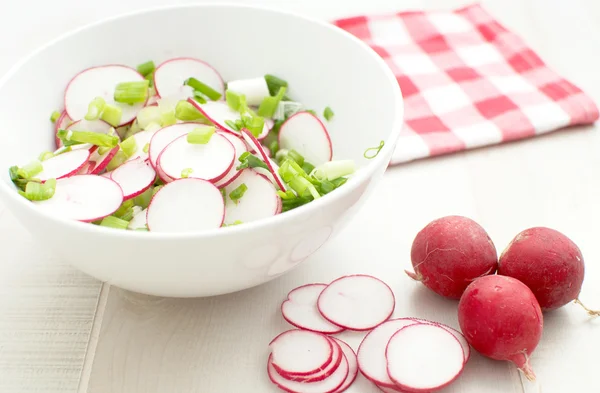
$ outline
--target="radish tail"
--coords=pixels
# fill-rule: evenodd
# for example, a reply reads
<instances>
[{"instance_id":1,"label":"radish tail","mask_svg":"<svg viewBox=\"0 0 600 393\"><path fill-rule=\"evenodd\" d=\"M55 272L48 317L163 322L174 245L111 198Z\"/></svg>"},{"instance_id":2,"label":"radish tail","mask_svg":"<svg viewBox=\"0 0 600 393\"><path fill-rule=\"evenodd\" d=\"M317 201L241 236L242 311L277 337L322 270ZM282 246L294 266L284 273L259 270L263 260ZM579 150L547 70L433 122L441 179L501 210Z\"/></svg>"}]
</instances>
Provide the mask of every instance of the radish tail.
<instances>
[{"instance_id":1,"label":"radish tail","mask_svg":"<svg viewBox=\"0 0 600 393\"><path fill-rule=\"evenodd\" d=\"M579 299L580 298L576 298L574 301L575 303L579 305L587 312L589 316L596 317L600 316L600 310L593 310L586 307Z\"/></svg>"},{"instance_id":2,"label":"radish tail","mask_svg":"<svg viewBox=\"0 0 600 393\"><path fill-rule=\"evenodd\" d=\"M532 367L531 366L529 360L529 356L524 352L516 355L510 360L513 362L529 381L535 381L536 377Z\"/></svg>"},{"instance_id":3,"label":"radish tail","mask_svg":"<svg viewBox=\"0 0 600 393\"><path fill-rule=\"evenodd\" d=\"M411 272L407 270L405 270L405 273L412 279L416 281L422 281L422 276L413 272Z\"/></svg>"}]
</instances>

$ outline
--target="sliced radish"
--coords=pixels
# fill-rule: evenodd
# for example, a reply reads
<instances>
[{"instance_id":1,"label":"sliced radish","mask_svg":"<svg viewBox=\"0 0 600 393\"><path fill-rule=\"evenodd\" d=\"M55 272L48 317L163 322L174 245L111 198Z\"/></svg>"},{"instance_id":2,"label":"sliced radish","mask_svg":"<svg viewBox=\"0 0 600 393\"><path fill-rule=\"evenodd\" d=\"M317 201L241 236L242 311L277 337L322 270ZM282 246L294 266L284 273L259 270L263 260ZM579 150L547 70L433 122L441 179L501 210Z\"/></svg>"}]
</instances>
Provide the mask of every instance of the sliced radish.
<instances>
[{"instance_id":1,"label":"sliced radish","mask_svg":"<svg viewBox=\"0 0 600 393\"><path fill-rule=\"evenodd\" d=\"M336 341L329 337L328 338L332 345L332 360L328 365L318 372L307 375L301 375L289 374L275 367L276 371L287 380L306 383L312 383L324 380L332 375L337 370L341 363L344 356L341 346Z\"/></svg>"},{"instance_id":2,"label":"sliced radish","mask_svg":"<svg viewBox=\"0 0 600 393\"><path fill-rule=\"evenodd\" d=\"M85 149L77 149L79 150L74 150L57 155L42 162L43 171L38 174L34 177L42 181L45 181L49 179L60 179L74 175L86 165L90 156L89 150Z\"/></svg>"},{"instance_id":3,"label":"sliced radish","mask_svg":"<svg viewBox=\"0 0 600 393\"><path fill-rule=\"evenodd\" d=\"M387 393L408 393L397 388L394 388L377 385L377 386L382 392Z\"/></svg>"},{"instance_id":4,"label":"sliced radish","mask_svg":"<svg viewBox=\"0 0 600 393\"><path fill-rule=\"evenodd\" d=\"M113 127L109 124L101 120L90 121L84 120L79 120L72 123L66 128L67 130L78 131L87 131L100 133L105 134L109 133Z\"/></svg>"},{"instance_id":5,"label":"sliced radish","mask_svg":"<svg viewBox=\"0 0 600 393\"><path fill-rule=\"evenodd\" d=\"M279 144L282 149L294 149L305 158L305 160L315 166L317 166L332 160L332 146L329 134L323 123L315 116L308 112L299 112L286 120L281 126L279 133Z\"/></svg>"},{"instance_id":6,"label":"sliced radish","mask_svg":"<svg viewBox=\"0 0 600 393\"><path fill-rule=\"evenodd\" d=\"M259 141L249 131L244 129L242 132L242 136L251 149L255 150L258 154L258 157L262 159L266 164L269 168L270 176L270 180L274 180L274 184L276 184L279 189L285 192L287 189L283 180L280 176L278 172L279 168L269 157L266 153ZM263 174L265 173L260 171L258 172ZM264 168L258 168L261 169L264 171Z\"/></svg>"},{"instance_id":7,"label":"sliced radish","mask_svg":"<svg viewBox=\"0 0 600 393\"><path fill-rule=\"evenodd\" d=\"M106 172L100 175L100 176L105 177L111 179L112 173L112 171L107 171L109 172Z\"/></svg>"},{"instance_id":8,"label":"sliced radish","mask_svg":"<svg viewBox=\"0 0 600 393\"><path fill-rule=\"evenodd\" d=\"M221 134L229 140L234 147L236 153L233 165L227 174L221 179L215 183L217 187L221 188L227 186L237 178L242 172L237 170L237 166L239 165L239 158L243 153L247 151L246 145L241 138L230 133L225 133L225 132Z\"/></svg>"},{"instance_id":9,"label":"sliced radish","mask_svg":"<svg viewBox=\"0 0 600 393\"><path fill-rule=\"evenodd\" d=\"M51 214L64 218L72 219L87 222L91 222L109 215L115 212L119 207L123 200L123 195L121 189L118 184L111 180L104 177L91 175L78 175L58 180L56 186L54 197L44 201L37 201L33 202L39 208Z\"/></svg>"},{"instance_id":10,"label":"sliced radish","mask_svg":"<svg viewBox=\"0 0 600 393\"><path fill-rule=\"evenodd\" d=\"M98 174L102 172L106 168L109 163L119 150L119 146L116 147L108 151L103 154L99 154L98 149L95 150L90 156L90 161L94 163L94 165L91 169L91 174Z\"/></svg>"},{"instance_id":11,"label":"sliced radish","mask_svg":"<svg viewBox=\"0 0 600 393\"><path fill-rule=\"evenodd\" d=\"M63 146L62 141L56 135L60 129L65 129L73 122L72 120L68 115L66 111L63 111L57 120L55 124L54 131L56 148L59 148Z\"/></svg>"},{"instance_id":12,"label":"sliced radish","mask_svg":"<svg viewBox=\"0 0 600 393\"><path fill-rule=\"evenodd\" d=\"M279 373L288 375L305 376L317 373L327 367L333 360L333 343L324 335L313 332L301 330L289 330L274 338L269 345L273 366Z\"/></svg>"},{"instance_id":13,"label":"sliced radish","mask_svg":"<svg viewBox=\"0 0 600 393\"><path fill-rule=\"evenodd\" d=\"M76 75L69 83L65 91L65 109L71 119L76 120L83 119L88 110L88 106L95 97L102 97L109 104L115 105L121 108L122 112L122 116L119 126L127 124L134 120L139 110L143 108L146 103L141 103L132 105L119 103L115 102L113 97L116 86L122 82L144 81L144 77L134 69L123 65L107 65L87 69Z\"/></svg>"},{"instance_id":14,"label":"sliced radish","mask_svg":"<svg viewBox=\"0 0 600 393\"><path fill-rule=\"evenodd\" d=\"M157 93L159 97L165 97L180 94L185 85L183 84L188 78L192 77L207 85L213 89L224 95L224 83L219 73L211 66L207 63L198 59L181 57L168 60L159 65L154 72L154 82Z\"/></svg>"},{"instance_id":15,"label":"sliced radish","mask_svg":"<svg viewBox=\"0 0 600 393\"><path fill-rule=\"evenodd\" d=\"M223 101L210 101L205 104L200 104L189 97L188 102L198 109L206 118L212 122L215 126L223 131L232 133L235 135L239 135L240 133L225 123L228 121L236 122L235 121L241 118L240 113L233 110ZM270 128L266 121L262 132L258 137L259 141L263 139L268 135Z\"/></svg>"},{"instance_id":16,"label":"sliced radish","mask_svg":"<svg viewBox=\"0 0 600 393\"><path fill-rule=\"evenodd\" d=\"M380 325L365 336L358 349L357 355L358 359L358 365L361 371L366 378L372 381L377 385L394 388L395 384L389 377L387 371L387 361L385 355L387 345L393 335L398 331L403 328L420 322L407 318L402 318L388 321Z\"/></svg>"},{"instance_id":17,"label":"sliced radish","mask_svg":"<svg viewBox=\"0 0 600 393\"><path fill-rule=\"evenodd\" d=\"M144 209L134 215L128 225L128 229L133 230L147 228L147 209Z\"/></svg>"},{"instance_id":18,"label":"sliced radish","mask_svg":"<svg viewBox=\"0 0 600 393\"><path fill-rule=\"evenodd\" d=\"M149 156L152 166L156 169L159 155L169 144L179 137L187 134L197 128L208 127L205 124L189 122L191 123L184 123L176 124L162 128L153 135L150 141L149 150Z\"/></svg>"},{"instance_id":19,"label":"sliced radish","mask_svg":"<svg viewBox=\"0 0 600 393\"><path fill-rule=\"evenodd\" d=\"M158 95L154 95L150 97L149 97L147 101L146 106L156 106L158 102Z\"/></svg>"},{"instance_id":20,"label":"sliced radish","mask_svg":"<svg viewBox=\"0 0 600 393\"><path fill-rule=\"evenodd\" d=\"M334 337L330 338L335 341L341 347L343 354L347 361L349 366L349 371L347 376L345 380L341 386L334 393L341 393L351 386L354 382L358 375L358 368L357 357L352 348L348 344L341 340Z\"/></svg>"},{"instance_id":21,"label":"sliced radish","mask_svg":"<svg viewBox=\"0 0 600 393\"><path fill-rule=\"evenodd\" d=\"M146 150L145 146L149 144L154 134L159 131L155 130L147 130L145 131L140 131L133 135L136 142L136 149L134 153L127 161L131 161L135 160L139 158L143 160L148 159L149 146Z\"/></svg>"},{"instance_id":22,"label":"sliced radish","mask_svg":"<svg viewBox=\"0 0 600 393\"><path fill-rule=\"evenodd\" d=\"M178 179L182 177L182 171L185 169L191 169L190 177L204 179L213 182L217 181L224 177L232 167L235 157L235 150L232 144L225 137L218 133L215 133L207 144L192 144L187 142L187 136L185 135L176 139L167 146L160 155L158 160L158 164L163 172L171 178Z\"/></svg>"},{"instance_id":23,"label":"sliced radish","mask_svg":"<svg viewBox=\"0 0 600 393\"><path fill-rule=\"evenodd\" d=\"M437 322L419 318L407 318L415 321L419 323L424 323L431 324L439 326L443 328L453 335L459 342L463 348L464 360L465 363L469 360L471 352L471 348L463 334L457 330L449 326L442 323Z\"/></svg>"},{"instance_id":24,"label":"sliced radish","mask_svg":"<svg viewBox=\"0 0 600 393\"><path fill-rule=\"evenodd\" d=\"M396 383L401 390L408 390L414 392L426 392L439 389L454 381L460 374L464 367L464 359L463 350L459 342L451 333L439 326L428 324L412 324L401 329L393 335L388 344L386 350L387 368L390 379Z\"/></svg>"},{"instance_id":25,"label":"sliced radish","mask_svg":"<svg viewBox=\"0 0 600 393\"><path fill-rule=\"evenodd\" d=\"M225 188L226 200L225 224L232 224L237 221L244 223L258 220L276 215L279 209L279 197L275 188L271 182L263 176L248 168L241 171L241 174ZM246 185L247 189L241 198L235 202L230 199L230 193L242 184Z\"/></svg>"},{"instance_id":26,"label":"sliced radish","mask_svg":"<svg viewBox=\"0 0 600 393\"><path fill-rule=\"evenodd\" d=\"M153 197L147 211L148 230L156 232L193 232L218 228L222 225L224 216L224 202L220 191L211 183L202 179L188 178L174 181L163 186Z\"/></svg>"},{"instance_id":27,"label":"sliced radish","mask_svg":"<svg viewBox=\"0 0 600 393\"><path fill-rule=\"evenodd\" d=\"M329 377L322 381L309 383L293 381L290 381L279 375L273 366L271 354L268 363L268 374L271 381L281 389L290 393L335 393L344 383L349 373L349 369L348 360L343 356L339 367Z\"/></svg>"},{"instance_id":28,"label":"sliced radish","mask_svg":"<svg viewBox=\"0 0 600 393\"><path fill-rule=\"evenodd\" d=\"M284 319L291 324L299 328L326 334L334 334L342 332L345 329L331 323L322 317L317 307L317 299L327 284L309 284L297 288L291 291L288 295L287 299L282 304L281 309Z\"/></svg>"},{"instance_id":29,"label":"sliced radish","mask_svg":"<svg viewBox=\"0 0 600 393\"><path fill-rule=\"evenodd\" d=\"M329 284L322 292L317 302L320 313L329 321L339 326L352 330L362 331L372 329L387 320L392 315L395 305L395 297L389 286L375 277L364 275L350 275L338 279Z\"/></svg>"},{"instance_id":30,"label":"sliced radish","mask_svg":"<svg viewBox=\"0 0 600 393\"><path fill-rule=\"evenodd\" d=\"M111 179L121 186L124 196L124 200L132 198L144 192L153 184L156 177L156 173L149 163L139 158L135 160L127 162L114 170L111 175Z\"/></svg>"},{"instance_id":31,"label":"sliced radish","mask_svg":"<svg viewBox=\"0 0 600 393\"><path fill-rule=\"evenodd\" d=\"M264 77L257 77L246 79L229 81L227 85L227 89L245 96L247 104L251 106L256 106L260 105L264 98L270 96L268 86Z\"/></svg>"}]
</instances>

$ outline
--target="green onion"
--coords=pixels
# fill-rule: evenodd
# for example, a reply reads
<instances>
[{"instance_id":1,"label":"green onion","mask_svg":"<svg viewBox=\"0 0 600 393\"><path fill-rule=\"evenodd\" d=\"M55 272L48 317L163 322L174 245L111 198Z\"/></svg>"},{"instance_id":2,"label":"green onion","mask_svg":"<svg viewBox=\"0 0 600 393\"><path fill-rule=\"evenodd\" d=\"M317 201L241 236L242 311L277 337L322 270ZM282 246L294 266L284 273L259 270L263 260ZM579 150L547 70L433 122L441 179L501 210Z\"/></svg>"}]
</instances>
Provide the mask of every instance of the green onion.
<instances>
[{"instance_id":1,"label":"green onion","mask_svg":"<svg viewBox=\"0 0 600 393\"><path fill-rule=\"evenodd\" d=\"M305 160L303 156L301 155L296 151L292 149L288 153L288 157L295 161L299 166L302 166L304 164ZM306 172L309 173L311 172Z\"/></svg>"},{"instance_id":2,"label":"green onion","mask_svg":"<svg viewBox=\"0 0 600 393\"><path fill-rule=\"evenodd\" d=\"M277 140L274 140L269 143L268 147L269 151L270 149L271 155L273 158L279 150L279 144Z\"/></svg>"},{"instance_id":3,"label":"green onion","mask_svg":"<svg viewBox=\"0 0 600 393\"><path fill-rule=\"evenodd\" d=\"M174 111L169 111L165 112L161 112L160 121L161 125L163 126L167 126L175 124L177 121L176 112Z\"/></svg>"},{"instance_id":4,"label":"green onion","mask_svg":"<svg viewBox=\"0 0 600 393\"><path fill-rule=\"evenodd\" d=\"M31 162L20 168L18 168L17 174L21 177L25 179L30 179L34 177L36 175L43 171L43 167L40 161L39 160L35 160Z\"/></svg>"},{"instance_id":5,"label":"green onion","mask_svg":"<svg viewBox=\"0 0 600 393\"><path fill-rule=\"evenodd\" d=\"M277 151L275 155L276 160L281 161L283 161L287 156L289 152L289 150L285 149L281 149Z\"/></svg>"},{"instance_id":6,"label":"green onion","mask_svg":"<svg viewBox=\"0 0 600 393\"><path fill-rule=\"evenodd\" d=\"M269 168L266 163L254 155L249 152L245 152L239 157L239 161L242 163L235 169L240 170L246 168L254 168L258 167L263 168L269 170Z\"/></svg>"},{"instance_id":7,"label":"green onion","mask_svg":"<svg viewBox=\"0 0 600 393\"><path fill-rule=\"evenodd\" d=\"M146 225L144 227L136 228L135 231L148 232L149 230Z\"/></svg>"},{"instance_id":8,"label":"green onion","mask_svg":"<svg viewBox=\"0 0 600 393\"><path fill-rule=\"evenodd\" d=\"M146 77L151 74L152 74L155 69L155 65L153 61L151 60L150 60L146 62L141 64L137 65L137 70L142 76Z\"/></svg>"},{"instance_id":9,"label":"green onion","mask_svg":"<svg viewBox=\"0 0 600 393\"><path fill-rule=\"evenodd\" d=\"M237 204L239 201L243 196L247 190L248 189L245 183L242 183L242 184L232 191L229 195L230 199Z\"/></svg>"},{"instance_id":10,"label":"green onion","mask_svg":"<svg viewBox=\"0 0 600 393\"><path fill-rule=\"evenodd\" d=\"M13 166L9 168L9 175L11 180L14 184L20 191L24 191L27 184L29 180L24 178L19 175L19 167L17 166Z\"/></svg>"},{"instance_id":11,"label":"green onion","mask_svg":"<svg viewBox=\"0 0 600 393\"><path fill-rule=\"evenodd\" d=\"M224 201L225 203L226 201L226 192L225 188L221 188L220 190L222 197Z\"/></svg>"},{"instance_id":12,"label":"green onion","mask_svg":"<svg viewBox=\"0 0 600 393\"><path fill-rule=\"evenodd\" d=\"M215 127L210 127L202 127L196 128L187 134L187 142L191 144L207 144L210 140L215 131Z\"/></svg>"},{"instance_id":13,"label":"green onion","mask_svg":"<svg viewBox=\"0 0 600 393\"><path fill-rule=\"evenodd\" d=\"M150 152L149 151L150 144L148 143L146 143L143 148L143 152L146 153Z\"/></svg>"},{"instance_id":14,"label":"green onion","mask_svg":"<svg viewBox=\"0 0 600 393\"><path fill-rule=\"evenodd\" d=\"M263 117L255 116L251 117L244 117L242 121L244 122L244 125L247 130L251 132L254 137L258 137L262 132L264 128L264 124L265 122Z\"/></svg>"},{"instance_id":15,"label":"green onion","mask_svg":"<svg viewBox=\"0 0 600 393\"><path fill-rule=\"evenodd\" d=\"M153 191L152 196L156 195L157 192L161 190L164 185L157 185L159 186L155 186Z\"/></svg>"},{"instance_id":16,"label":"green onion","mask_svg":"<svg viewBox=\"0 0 600 393\"><path fill-rule=\"evenodd\" d=\"M332 191L336 188L334 184L332 182L325 180L323 181L321 181L318 186L319 190L318 191L323 195L324 195Z\"/></svg>"},{"instance_id":17,"label":"green onion","mask_svg":"<svg viewBox=\"0 0 600 393\"><path fill-rule=\"evenodd\" d=\"M120 206L113 214L113 216L120 218L130 210L134 205L134 201L131 199L124 201Z\"/></svg>"},{"instance_id":18,"label":"green onion","mask_svg":"<svg viewBox=\"0 0 600 393\"><path fill-rule=\"evenodd\" d=\"M314 199L300 196L291 199L283 200L282 201L282 212L285 212L306 204L312 201Z\"/></svg>"},{"instance_id":19,"label":"green onion","mask_svg":"<svg viewBox=\"0 0 600 393\"><path fill-rule=\"evenodd\" d=\"M100 118L114 127L116 127L120 125L122 114L122 109L114 105L109 104L105 104L103 111Z\"/></svg>"},{"instance_id":20,"label":"green onion","mask_svg":"<svg viewBox=\"0 0 600 393\"><path fill-rule=\"evenodd\" d=\"M372 159L376 157L384 146L385 142L384 143L383 139L377 147L373 147L366 149L363 155L364 157L368 159ZM374 152L371 154L367 154L371 152Z\"/></svg>"},{"instance_id":21,"label":"green onion","mask_svg":"<svg viewBox=\"0 0 600 393\"><path fill-rule=\"evenodd\" d=\"M132 136L120 143L120 145L121 149L128 158L132 156L137 150L137 143L134 136Z\"/></svg>"},{"instance_id":22,"label":"green onion","mask_svg":"<svg viewBox=\"0 0 600 393\"><path fill-rule=\"evenodd\" d=\"M238 123L231 120L225 120L225 124L234 130L239 132L241 127L240 126Z\"/></svg>"},{"instance_id":23,"label":"green onion","mask_svg":"<svg viewBox=\"0 0 600 393\"><path fill-rule=\"evenodd\" d=\"M119 137L115 135L111 135L94 132L85 131L61 130L57 131L57 137L61 139L66 147L73 142L78 143L89 143L98 146L110 147L112 148L116 147L119 141Z\"/></svg>"},{"instance_id":24,"label":"green onion","mask_svg":"<svg viewBox=\"0 0 600 393\"><path fill-rule=\"evenodd\" d=\"M148 97L149 82L147 79L142 81L128 82L124 82L117 84L114 93L114 99L116 102L128 104L145 103Z\"/></svg>"},{"instance_id":25,"label":"green onion","mask_svg":"<svg viewBox=\"0 0 600 393\"><path fill-rule=\"evenodd\" d=\"M287 200L291 199L296 198L296 196L294 192L290 190L288 190L285 192L278 190L277 193L283 200Z\"/></svg>"},{"instance_id":26,"label":"green onion","mask_svg":"<svg viewBox=\"0 0 600 393\"><path fill-rule=\"evenodd\" d=\"M102 226L117 229L123 229L121 230L127 229L129 222L113 216L107 216L101 221L100 226Z\"/></svg>"},{"instance_id":27,"label":"green onion","mask_svg":"<svg viewBox=\"0 0 600 393\"><path fill-rule=\"evenodd\" d=\"M284 80L277 77L273 75L268 74L264 77L266 82L271 96L275 96L279 90L283 87L288 87L288 83Z\"/></svg>"},{"instance_id":28,"label":"green onion","mask_svg":"<svg viewBox=\"0 0 600 393\"><path fill-rule=\"evenodd\" d=\"M330 161L323 164L316 168L315 169L313 175L316 179L321 180L332 180L340 177L349 175L355 172L355 164L353 160L339 160L335 161Z\"/></svg>"},{"instance_id":29,"label":"green onion","mask_svg":"<svg viewBox=\"0 0 600 393\"><path fill-rule=\"evenodd\" d=\"M240 108L240 104L242 100L242 96L243 96L245 100L245 96L236 92L227 89L226 94L226 101L229 107L233 110L237 112L238 112Z\"/></svg>"},{"instance_id":30,"label":"green onion","mask_svg":"<svg viewBox=\"0 0 600 393\"><path fill-rule=\"evenodd\" d=\"M139 206L143 209L147 208L149 206L153 193L154 187L150 187L145 191L141 194L133 198L133 201L135 205Z\"/></svg>"},{"instance_id":31,"label":"green onion","mask_svg":"<svg viewBox=\"0 0 600 393\"><path fill-rule=\"evenodd\" d=\"M239 220L235 220L234 222L230 224L225 224L225 223L221 226L225 227L234 226L243 224L243 222Z\"/></svg>"},{"instance_id":32,"label":"green onion","mask_svg":"<svg viewBox=\"0 0 600 393\"><path fill-rule=\"evenodd\" d=\"M49 179L44 184L32 181L27 183L24 192L20 192L20 194L30 201L41 201L50 199L54 195L56 187L56 179Z\"/></svg>"},{"instance_id":33,"label":"green onion","mask_svg":"<svg viewBox=\"0 0 600 393\"><path fill-rule=\"evenodd\" d=\"M193 173L193 169L191 168L186 168L181 171L181 178L187 178Z\"/></svg>"},{"instance_id":34,"label":"green onion","mask_svg":"<svg viewBox=\"0 0 600 393\"><path fill-rule=\"evenodd\" d=\"M310 174L315 168L315 166L310 163L305 161L303 165L302 164L302 169L308 174Z\"/></svg>"},{"instance_id":35,"label":"green onion","mask_svg":"<svg viewBox=\"0 0 600 393\"><path fill-rule=\"evenodd\" d=\"M202 119L204 118L204 115L195 107L187 101L183 100L177 103L175 110L175 118L182 121L192 121Z\"/></svg>"},{"instance_id":36,"label":"green onion","mask_svg":"<svg viewBox=\"0 0 600 393\"><path fill-rule=\"evenodd\" d=\"M209 86L196 79L197 78L190 77L183 83L193 88L194 90L199 92L206 96L212 100L215 101L220 99L222 95L217 91L213 89Z\"/></svg>"},{"instance_id":37,"label":"green onion","mask_svg":"<svg viewBox=\"0 0 600 393\"><path fill-rule=\"evenodd\" d=\"M103 155L109 151L113 149L114 148L108 147L100 146L102 147L98 147L97 151L99 155Z\"/></svg>"},{"instance_id":38,"label":"green onion","mask_svg":"<svg viewBox=\"0 0 600 393\"><path fill-rule=\"evenodd\" d=\"M88 110L85 116L84 115L85 120L91 121L98 120L102 114L103 111L106 104L105 100L101 97L96 97L90 102L88 106Z\"/></svg>"},{"instance_id":39,"label":"green onion","mask_svg":"<svg viewBox=\"0 0 600 393\"><path fill-rule=\"evenodd\" d=\"M335 179L331 180L331 183L335 186L333 187L337 188L346 183L348 179L344 177L342 177Z\"/></svg>"},{"instance_id":40,"label":"green onion","mask_svg":"<svg viewBox=\"0 0 600 393\"><path fill-rule=\"evenodd\" d=\"M301 195L307 191L316 199L320 197L320 195L313 184L307 179L308 177L301 167L294 161L290 159L285 159L279 169L279 173L283 180L297 193Z\"/></svg>"},{"instance_id":41,"label":"green onion","mask_svg":"<svg viewBox=\"0 0 600 393\"><path fill-rule=\"evenodd\" d=\"M143 108L138 112L137 117L137 123L140 129L144 129L145 130L148 125L152 123L156 123L161 124L161 110L156 106L149 106Z\"/></svg>"},{"instance_id":42,"label":"green onion","mask_svg":"<svg viewBox=\"0 0 600 393\"><path fill-rule=\"evenodd\" d=\"M51 122L54 123L58 120L61 115L61 113L57 111L53 111L50 117Z\"/></svg>"},{"instance_id":43,"label":"green onion","mask_svg":"<svg viewBox=\"0 0 600 393\"><path fill-rule=\"evenodd\" d=\"M193 99L197 102L201 104L206 104L207 102L207 101L204 95L201 93L197 91L194 91L194 95Z\"/></svg>"},{"instance_id":44,"label":"green onion","mask_svg":"<svg viewBox=\"0 0 600 393\"><path fill-rule=\"evenodd\" d=\"M265 97L258 108L258 112L259 116L267 117L271 118L275 113L279 104L284 96L288 87L282 86L274 97Z\"/></svg>"},{"instance_id":45,"label":"green onion","mask_svg":"<svg viewBox=\"0 0 600 393\"><path fill-rule=\"evenodd\" d=\"M44 161L53 157L54 157L54 153L52 152L47 151L42 153L41 153L38 159L40 160L38 161Z\"/></svg>"},{"instance_id":46,"label":"green onion","mask_svg":"<svg viewBox=\"0 0 600 393\"><path fill-rule=\"evenodd\" d=\"M127 161L129 157L124 153L122 149L119 149L115 155L106 167L107 171L111 171L117 168Z\"/></svg>"},{"instance_id":47,"label":"green onion","mask_svg":"<svg viewBox=\"0 0 600 393\"><path fill-rule=\"evenodd\" d=\"M333 110L329 107L326 107L324 110L323 115L326 120L329 121L333 118L334 114Z\"/></svg>"},{"instance_id":48,"label":"green onion","mask_svg":"<svg viewBox=\"0 0 600 393\"><path fill-rule=\"evenodd\" d=\"M154 88L154 73L151 73L147 75L146 74L145 78L148 82L149 84L149 88Z\"/></svg>"}]
</instances>

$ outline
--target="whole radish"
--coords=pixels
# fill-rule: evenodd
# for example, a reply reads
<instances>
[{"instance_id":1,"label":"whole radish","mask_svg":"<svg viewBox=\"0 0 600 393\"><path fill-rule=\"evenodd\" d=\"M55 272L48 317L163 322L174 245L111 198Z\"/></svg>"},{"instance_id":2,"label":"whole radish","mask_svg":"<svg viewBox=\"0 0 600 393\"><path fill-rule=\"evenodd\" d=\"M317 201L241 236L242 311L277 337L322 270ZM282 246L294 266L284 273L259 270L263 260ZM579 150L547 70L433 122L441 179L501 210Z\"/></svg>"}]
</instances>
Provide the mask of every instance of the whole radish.
<instances>
[{"instance_id":1,"label":"whole radish","mask_svg":"<svg viewBox=\"0 0 600 393\"><path fill-rule=\"evenodd\" d=\"M476 279L465 291L460 300L458 308L458 315L460 327L468 343L476 350L485 356L498 360L508 360L514 363L524 374L529 380L535 380L535 375L529 363L529 357L538 344L542 335L543 325L543 318L540 306L531 290L523 283L513 278L499 275L491 275Z\"/></svg>"},{"instance_id":2,"label":"whole radish","mask_svg":"<svg viewBox=\"0 0 600 393\"><path fill-rule=\"evenodd\" d=\"M584 261L580 250L575 243L563 234L553 229L542 227L535 227L523 231L516 236L500 256L498 273L518 279L531 289L543 310L554 310L578 298L584 278ZM591 315L600 315L599 313L588 310Z\"/></svg>"},{"instance_id":3,"label":"whole radish","mask_svg":"<svg viewBox=\"0 0 600 393\"><path fill-rule=\"evenodd\" d=\"M419 232L413 242L410 256L415 273L406 271L410 277L423 283L426 287L447 298L459 299L468 285L476 278L494 273L497 268L497 253L494 244L484 229L474 221L468 218L460 216L448 216L433 221Z\"/></svg>"}]
</instances>

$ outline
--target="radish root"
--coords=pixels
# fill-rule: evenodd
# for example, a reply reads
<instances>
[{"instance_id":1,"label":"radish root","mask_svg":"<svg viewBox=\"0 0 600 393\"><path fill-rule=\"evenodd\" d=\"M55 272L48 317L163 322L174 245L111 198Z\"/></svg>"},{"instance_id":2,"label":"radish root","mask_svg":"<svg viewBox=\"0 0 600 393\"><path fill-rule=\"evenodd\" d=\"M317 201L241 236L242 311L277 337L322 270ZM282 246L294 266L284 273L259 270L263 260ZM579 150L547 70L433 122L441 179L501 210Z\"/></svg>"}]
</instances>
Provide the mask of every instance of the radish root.
<instances>
[{"instance_id":1,"label":"radish root","mask_svg":"<svg viewBox=\"0 0 600 393\"><path fill-rule=\"evenodd\" d=\"M416 281L422 281L423 277L420 273L416 273L405 270L405 273L412 279Z\"/></svg>"},{"instance_id":2,"label":"radish root","mask_svg":"<svg viewBox=\"0 0 600 393\"><path fill-rule=\"evenodd\" d=\"M593 310L586 307L579 299L580 298L576 298L574 301L576 305L577 304L580 305L588 314L589 316L596 317L600 316L600 310Z\"/></svg>"},{"instance_id":3,"label":"radish root","mask_svg":"<svg viewBox=\"0 0 600 393\"><path fill-rule=\"evenodd\" d=\"M530 364L529 357L525 351L524 350L522 355L524 359L524 361L522 364L518 364L521 362L516 362L519 369L525 376L529 381L535 381L536 377L534 372Z\"/></svg>"}]
</instances>

